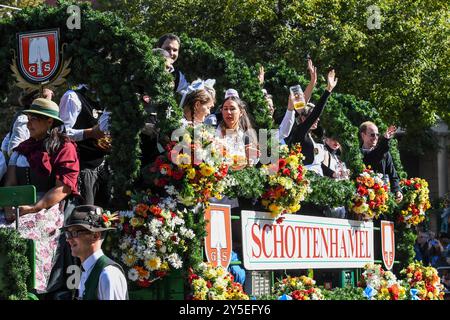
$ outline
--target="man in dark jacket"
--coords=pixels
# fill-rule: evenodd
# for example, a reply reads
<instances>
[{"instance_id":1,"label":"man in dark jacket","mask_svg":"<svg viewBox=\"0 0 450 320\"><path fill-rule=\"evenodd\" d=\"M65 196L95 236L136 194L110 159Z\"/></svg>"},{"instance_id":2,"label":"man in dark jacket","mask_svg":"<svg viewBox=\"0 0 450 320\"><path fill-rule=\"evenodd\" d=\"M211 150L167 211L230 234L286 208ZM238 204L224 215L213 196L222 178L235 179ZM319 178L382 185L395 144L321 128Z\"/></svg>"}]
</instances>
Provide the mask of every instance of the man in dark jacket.
<instances>
[{"instance_id":1,"label":"man in dark jacket","mask_svg":"<svg viewBox=\"0 0 450 320\"><path fill-rule=\"evenodd\" d=\"M363 160L366 166L371 166L372 170L389 177L391 191L395 194L396 201L401 202L403 196L400 190L399 182L399 178L393 163L392 157L389 151L389 140L394 136L396 129L393 125L389 127L384 135L379 140L379 135L377 126L373 122L367 121L360 125L360 135L363 142L361 149L363 156Z\"/></svg>"}]
</instances>

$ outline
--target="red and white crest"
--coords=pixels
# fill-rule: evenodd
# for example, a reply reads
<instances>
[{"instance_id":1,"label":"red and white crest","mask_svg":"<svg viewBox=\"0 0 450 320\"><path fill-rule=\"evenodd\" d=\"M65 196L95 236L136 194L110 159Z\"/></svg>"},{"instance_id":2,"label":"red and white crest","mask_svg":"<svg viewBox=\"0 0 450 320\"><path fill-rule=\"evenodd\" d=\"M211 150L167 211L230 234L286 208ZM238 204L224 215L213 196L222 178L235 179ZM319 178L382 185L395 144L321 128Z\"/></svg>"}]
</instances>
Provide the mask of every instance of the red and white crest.
<instances>
[{"instance_id":1,"label":"red and white crest","mask_svg":"<svg viewBox=\"0 0 450 320\"><path fill-rule=\"evenodd\" d=\"M40 83L48 81L57 72L59 65L59 32L58 28L53 30L39 31L33 32L19 33L17 34L18 42L18 60L19 69L24 78L31 83Z\"/></svg>"},{"instance_id":2,"label":"red and white crest","mask_svg":"<svg viewBox=\"0 0 450 320\"><path fill-rule=\"evenodd\" d=\"M209 207L205 211L205 220L208 220L206 227L207 235L205 238L205 251L208 262L212 263L215 268L220 265L226 268L229 266L231 259L232 246L231 225L231 207L228 205L215 204L211 203Z\"/></svg>"},{"instance_id":3,"label":"red and white crest","mask_svg":"<svg viewBox=\"0 0 450 320\"><path fill-rule=\"evenodd\" d=\"M395 248L394 227L394 223L390 221L385 221L381 220L381 236L382 256L384 264L387 270L391 270L393 266L395 257Z\"/></svg>"}]
</instances>

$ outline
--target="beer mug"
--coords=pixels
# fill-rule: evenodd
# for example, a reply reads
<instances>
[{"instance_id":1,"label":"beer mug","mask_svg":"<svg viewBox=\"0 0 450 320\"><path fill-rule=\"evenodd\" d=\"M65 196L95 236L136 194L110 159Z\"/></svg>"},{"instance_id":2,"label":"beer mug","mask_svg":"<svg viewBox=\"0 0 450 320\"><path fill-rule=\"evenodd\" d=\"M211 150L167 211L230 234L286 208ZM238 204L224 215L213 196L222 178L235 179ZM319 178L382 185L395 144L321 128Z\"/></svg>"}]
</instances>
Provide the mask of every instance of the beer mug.
<instances>
[{"instance_id":1,"label":"beer mug","mask_svg":"<svg viewBox=\"0 0 450 320\"><path fill-rule=\"evenodd\" d=\"M290 86L290 91L292 95L294 98L294 109L300 109L304 107L305 107L306 103L305 102L303 93L302 89L300 85Z\"/></svg>"}]
</instances>

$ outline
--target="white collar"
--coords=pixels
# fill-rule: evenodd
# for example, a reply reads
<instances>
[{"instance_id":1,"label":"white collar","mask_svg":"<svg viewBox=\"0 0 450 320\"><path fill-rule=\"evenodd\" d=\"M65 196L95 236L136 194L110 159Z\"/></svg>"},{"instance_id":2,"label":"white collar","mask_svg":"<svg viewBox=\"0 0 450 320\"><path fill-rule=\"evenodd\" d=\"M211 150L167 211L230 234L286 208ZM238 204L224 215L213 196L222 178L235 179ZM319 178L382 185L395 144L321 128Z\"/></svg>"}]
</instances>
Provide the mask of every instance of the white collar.
<instances>
[{"instance_id":1,"label":"white collar","mask_svg":"<svg viewBox=\"0 0 450 320\"><path fill-rule=\"evenodd\" d=\"M104 255L104 254L101 248L91 255L82 263L83 269L87 272L92 268L100 257Z\"/></svg>"}]
</instances>

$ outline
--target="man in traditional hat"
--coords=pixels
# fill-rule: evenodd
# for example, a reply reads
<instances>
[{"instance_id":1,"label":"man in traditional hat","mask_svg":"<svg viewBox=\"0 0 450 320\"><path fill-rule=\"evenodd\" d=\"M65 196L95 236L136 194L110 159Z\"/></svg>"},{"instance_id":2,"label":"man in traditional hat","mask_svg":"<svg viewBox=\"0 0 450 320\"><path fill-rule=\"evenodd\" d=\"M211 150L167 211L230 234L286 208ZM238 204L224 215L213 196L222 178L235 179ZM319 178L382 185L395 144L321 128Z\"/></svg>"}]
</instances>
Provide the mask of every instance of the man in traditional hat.
<instances>
[{"instance_id":1,"label":"man in traditional hat","mask_svg":"<svg viewBox=\"0 0 450 320\"><path fill-rule=\"evenodd\" d=\"M78 288L78 299L87 300L128 300L128 295L127 283L121 266L106 256L103 252L101 248L107 230L113 230L110 222L116 218L109 214L104 212L102 208L94 205L83 205L75 208L69 217L64 227L67 241L70 245L73 256L78 257L81 261L82 274Z\"/></svg>"}]
</instances>

